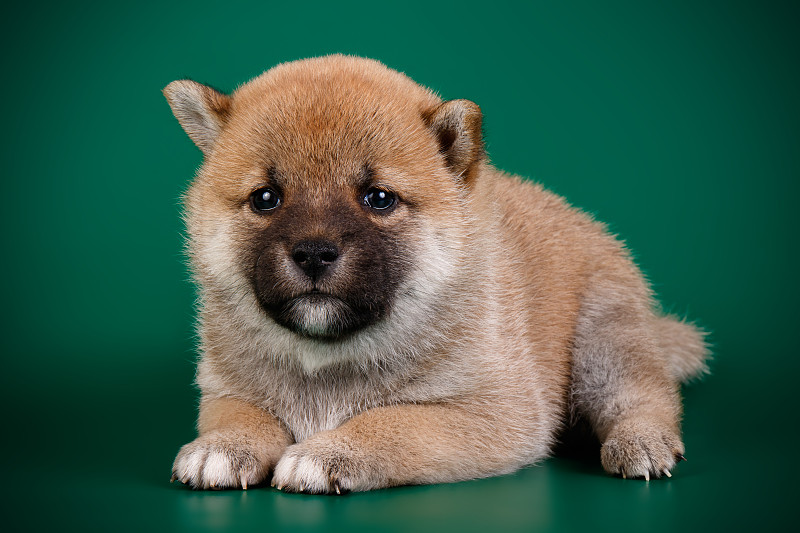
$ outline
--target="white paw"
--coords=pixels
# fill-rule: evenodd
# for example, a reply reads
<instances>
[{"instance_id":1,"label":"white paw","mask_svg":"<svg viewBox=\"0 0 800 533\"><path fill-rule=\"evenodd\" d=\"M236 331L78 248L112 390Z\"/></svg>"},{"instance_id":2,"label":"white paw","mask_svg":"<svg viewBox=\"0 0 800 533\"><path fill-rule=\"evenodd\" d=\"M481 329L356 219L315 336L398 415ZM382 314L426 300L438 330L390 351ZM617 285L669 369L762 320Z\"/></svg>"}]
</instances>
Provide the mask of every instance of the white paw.
<instances>
[{"instance_id":1,"label":"white paw","mask_svg":"<svg viewBox=\"0 0 800 533\"><path fill-rule=\"evenodd\" d=\"M210 433L199 438L181 448L173 464L172 479L191 486L195 489L247 488L260 482L265 478L267 469L257 458L255 453L238 436L221 433Z\"/></svg>"},{"instance_id":2,"label":"white paw","mask_svg":"<svg viewBox=\"0 0 800 533\"><path fill-rule=\"evenodd\" d=\"M333 493L340 494L351 491L368 490L382 485L380 481L369 476L364 461L358 459L358 452L327 438L330 434L321 434L316 437L289 447L275 468L271 485L281 490L286 490L294 492L323 493Z\"/></svg>"},{"instance_id":3,"label":"white paw","mask_svg":"<svg viewBox=\"0 0 800 533\"><path fill-rule=\"evenodd\" d=\"M277 464L273 478L272 484L280 490L286 489L300 492L321 493L327 493L332 491L341 493L342 489L340 485L333 487L334 482L328 476L321 466L314 461L310 456L287 453Z\"/></svg>"}]
</instances>

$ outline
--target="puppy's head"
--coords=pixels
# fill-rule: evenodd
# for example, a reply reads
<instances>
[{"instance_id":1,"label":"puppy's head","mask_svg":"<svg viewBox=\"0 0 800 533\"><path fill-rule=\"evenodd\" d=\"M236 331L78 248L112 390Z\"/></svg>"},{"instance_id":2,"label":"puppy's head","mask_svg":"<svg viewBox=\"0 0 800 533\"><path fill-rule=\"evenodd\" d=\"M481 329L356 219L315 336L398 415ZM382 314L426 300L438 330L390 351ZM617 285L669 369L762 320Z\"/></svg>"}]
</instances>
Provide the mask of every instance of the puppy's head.
<instances>
[{"instance_id":1,"label":"puppy's head","mask_svg":"<svg viewBox=\"0 0 800 533\"><path fill-rule=\"evenodd\" d=\"M252 324L253 315L302 336L332 343L395 317L401 305L407 322L421 321L435 304L437 290L456 274L467 243L469 222L464 208L468 189L482 157L481 114L476 104L462 100L445 102L404 76L373 61L339 55L279 65L228 95L186 79L171 83L163 90L182 127L205 155L205 161L185 199L194 268L206 300L225 305L229 313L241 313Z\"/></svg>"}]
</instances>

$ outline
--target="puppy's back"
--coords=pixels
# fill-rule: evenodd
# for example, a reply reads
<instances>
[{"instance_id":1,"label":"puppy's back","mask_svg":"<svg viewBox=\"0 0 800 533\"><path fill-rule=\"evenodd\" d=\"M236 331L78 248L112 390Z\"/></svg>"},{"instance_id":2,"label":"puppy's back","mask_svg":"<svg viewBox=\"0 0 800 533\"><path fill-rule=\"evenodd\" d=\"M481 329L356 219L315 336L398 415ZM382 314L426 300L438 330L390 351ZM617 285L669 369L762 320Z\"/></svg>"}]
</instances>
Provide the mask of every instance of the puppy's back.
<instances>
[{"instance_id":1,"label":"puppy's back","mask_svg":"<svg viewBox=\"0 0 800 533\"><path fill-rule=\"evenodd\" d=\"M693 325L673 316L658 313L649 287L637 269L623 243L589 215L569 205L564 199L535 183L488 168L493 179L484 180L492 186L484 193L497 201L495 216L500 240L496 251L502 258L502 278L507 281L505 299L509 316L526 316L522 337L532 344L538 361L548 371L554 390L562 391L568 387L571 343L582 310L586 305L585 296L599 280L612 279L627 299L638 301L638 306L652 311L653 328L660 349L676 381L684 382L705 372L708 351L703 332Z\"/></svg>"}]
</instances>

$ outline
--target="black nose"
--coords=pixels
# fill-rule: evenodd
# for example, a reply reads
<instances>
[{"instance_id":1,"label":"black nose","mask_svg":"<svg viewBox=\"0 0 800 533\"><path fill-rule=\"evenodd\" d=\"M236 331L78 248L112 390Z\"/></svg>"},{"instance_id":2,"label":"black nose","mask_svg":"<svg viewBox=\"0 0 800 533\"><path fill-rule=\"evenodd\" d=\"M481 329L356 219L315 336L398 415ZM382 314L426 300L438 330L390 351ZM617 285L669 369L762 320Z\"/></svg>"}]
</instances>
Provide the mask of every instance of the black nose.
<instances>
[{"instance_id":1,"label":"black nose","mask_svg":"<svg viewBox=\"0 0 800 533\"><path fill-rule=\"evenodd\" d=\"M337 247L333 242L322 240L315 240L313 241L303 241L297 244L292 251L292 258L308 277L315 281L322 277L340 255Z\"/></svg>"}]
</instances>

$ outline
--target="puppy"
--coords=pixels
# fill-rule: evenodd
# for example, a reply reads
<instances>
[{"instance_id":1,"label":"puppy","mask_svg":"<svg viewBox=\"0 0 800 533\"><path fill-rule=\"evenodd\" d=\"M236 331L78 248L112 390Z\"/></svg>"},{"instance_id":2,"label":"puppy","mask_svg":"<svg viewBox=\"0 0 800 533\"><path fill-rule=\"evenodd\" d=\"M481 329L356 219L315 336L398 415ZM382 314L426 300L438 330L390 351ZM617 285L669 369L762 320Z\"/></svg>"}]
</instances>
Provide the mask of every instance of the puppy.
<instances>
[{"instance_id":1,"label":"puppy","mask_svg":"<svg viewBox=\"0 0 800 533\"><path fill-rule=\"evenodd\" d=\"M398 485L449 482L508 473L547 457L560 430L575 420L587 421L602 444L600 462L609 473L648 479L668 475L682 453L679 383L704 371L706 352L702 333L690 325L656 312L651 292L623 245L591 218L539 186L499 172L488 163L483 150L480 107L467 100L447 101L376 61L336 55L278 65L228 95L186 79L170 83L163 91L181 126L204 154L204 163L184 199L191 262L200 293L199 327L202 353L196 379L202 393L196 439L179 450L172 477L195 488L244 488L270 480L279 489L317 493L360 491Z\"/></svg>"}]
</instances>

